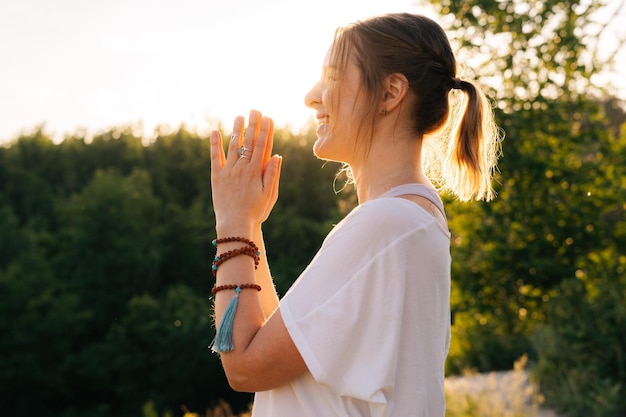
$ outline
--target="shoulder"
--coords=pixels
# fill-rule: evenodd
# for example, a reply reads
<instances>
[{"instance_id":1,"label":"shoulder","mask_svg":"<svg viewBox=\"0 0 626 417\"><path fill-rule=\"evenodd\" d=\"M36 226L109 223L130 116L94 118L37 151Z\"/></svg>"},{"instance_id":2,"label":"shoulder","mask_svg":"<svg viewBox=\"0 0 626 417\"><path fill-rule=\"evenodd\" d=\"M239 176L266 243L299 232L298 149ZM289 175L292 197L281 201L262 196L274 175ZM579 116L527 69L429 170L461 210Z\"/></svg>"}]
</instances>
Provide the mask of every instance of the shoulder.
<instances>
[{"instance_id":1,"label":"shoulder","mask_svg":"<svg viewBox=\"0 0 626 417\"><path fill-rule=\"evenodd\" d=\"M410 229L428 227L435 223L435 219L421 207L413 202L403 198L381 198L364 203L353 210L345 219L347 223L363 224L365 221L372 227L392 232L397 231L406 231Z\"/></svg>"},{"instance_id":2,"label":"shoulder","mask_svg":"<svg viewBox=\"0 0 626 417\"><path fill-rule=\"evenodd\" d=\"M326 239L325 244L346 242L346 244L359 246L363 244L370 245L377 241L385 247L392 242L406 236L425 233L440 234L448 238L448 233L442 229L438 221L421 207L411 201L401 198L381 198L364 203L358 206L336 226Z\"/></svg>"}]
</instances>

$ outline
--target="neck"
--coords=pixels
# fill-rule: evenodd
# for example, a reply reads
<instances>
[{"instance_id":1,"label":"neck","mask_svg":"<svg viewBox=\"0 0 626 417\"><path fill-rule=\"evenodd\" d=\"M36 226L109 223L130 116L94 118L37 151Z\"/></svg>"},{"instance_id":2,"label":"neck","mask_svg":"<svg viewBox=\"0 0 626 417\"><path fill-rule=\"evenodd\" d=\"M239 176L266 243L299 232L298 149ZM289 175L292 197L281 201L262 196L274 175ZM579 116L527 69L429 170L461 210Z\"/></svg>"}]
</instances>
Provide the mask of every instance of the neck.
<instances>
[{"instance_id":1,"label":"neck","mask_svg":"<svg viewBox=\"0 0 626 417\"><path fill-rule=\"evenodd\" d=\"M413 137L400 138L395 137L390 139L381 138L373 140L371 149L367 156L360 162L351 165L355 181L359 203L363 203L379 196L392 188L402 184L411 183L431 184L422 171L421 160L421 141Z\"/></svg>"}]
</instances>

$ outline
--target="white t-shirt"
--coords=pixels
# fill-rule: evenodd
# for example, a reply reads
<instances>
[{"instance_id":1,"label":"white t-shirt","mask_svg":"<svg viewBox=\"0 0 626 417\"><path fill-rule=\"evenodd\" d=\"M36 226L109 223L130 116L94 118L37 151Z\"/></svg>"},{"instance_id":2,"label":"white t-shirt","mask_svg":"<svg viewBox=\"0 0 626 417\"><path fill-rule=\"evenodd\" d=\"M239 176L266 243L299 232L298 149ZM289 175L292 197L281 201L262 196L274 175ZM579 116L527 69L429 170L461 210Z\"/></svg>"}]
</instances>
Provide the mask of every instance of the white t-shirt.
<instances>
[{"instance_id":1,"label":"white t-shirt","mask_svg":"<svg viewBox=\"0 0 626 417\"><path fill-rule=\"evenodd\" d=\"M444 365L450 341L450 271L449 232L433 217L417 204L403 198L378 198L358 206L328 235L318 253L281 301L279 307L286 326L309 371L302 376L281 387L256 394L252 417L314 417L353 416L443 417L445 410L443 386L444 382Z\"/></svg>"}]
</instances>

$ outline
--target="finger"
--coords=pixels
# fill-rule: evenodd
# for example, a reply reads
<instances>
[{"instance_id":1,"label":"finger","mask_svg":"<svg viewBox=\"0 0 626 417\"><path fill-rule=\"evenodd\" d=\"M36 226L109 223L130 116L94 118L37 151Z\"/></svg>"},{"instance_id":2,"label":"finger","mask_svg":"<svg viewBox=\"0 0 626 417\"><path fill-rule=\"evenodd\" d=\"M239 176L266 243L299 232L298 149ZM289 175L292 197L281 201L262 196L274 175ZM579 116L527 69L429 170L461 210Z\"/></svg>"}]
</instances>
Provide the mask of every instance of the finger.
<instances>
[{"instance_id":1,"label":"finger","mask_svg":"<svg viewBox=\"0 0 626 417\"><path fill-rule=\"evenodd\" d=\"M222 143L222 138L220 133L218 130L214 130L211 132L210 141L211 167L211 171L212 175L216 173L224 166L225 162L225 157L223 148Z\"/></svg>"},{"instance_id":2,"label":"finger","mask_svg":"<svg viewBox=\"0 0 626 417\"><path fill-rule=\"evenodd\" d=\"M273 124L271 119L267 117L262 117L261 121L259 124L260 128L258 136L256 142L255 147L255 151L252 156L252 162L260 168L264 169L267 156L267 145L269 140L271 143L271 135L273 132Z\"/></svg>"},{"instance_id":3,"label":"finger","mask_svg":"<svg viewBox=\"0 0 626 417\"><path fill-rule=\"evenodd\" d=\"M234 121L233 126L233 130L232 134L237 136L237 145L240 146L243 140L244 129L245 123L245 118L242 116L237 116Z\"/></svg>"},{"instance_id":4,"label":"finger","mask_svg":"<svg viewBox=\"0 0 626 417\"><path fill-rule=\"evenodd\" d=\"M260 112L256 110L251 110L249 116L248 123L248 127L246 130L244 139L243 146L254 151L256 139L259 133L261 118L262 116Z\"/></svg>"},{"instance_id":5,"label":"finger","mask_svg":"<svg viewBox=\"0 0 626 417\"><path fill-rule=\"evenodd\" d=\"M228 147L228 152L226 161L232 166L238 160L239 156L237 150L240 146L242 139L245 122L244 116L237 116L234 121L233 126L233 130Z\"/></svg>"},{"instance_id":6,"label":"finger","mask_svg":"<svg viewBox=\"0 0 626 417\"><path fill-rule=\"evenodd\" d=\"M282 167L282 157L275 154L270 160L267 165L266 173L263 178L264 188L271 193L270 200L272 203L272 205L277 201L279 192L279 185L280 175Z\"/></svg>"},{"instance_id":7,"label":"finger","mask_svg":"<svg viewBox=\"0 0 626 417\"><path fill-rule=\"evenodd\" d=\"M274 125L273 121L270 117L269 120L269 131L266 144L265 147L265 154L263 160L263 169L265 170L266 165L268 164L272 155L273 141Z\"/></svg>"}]
</instances>

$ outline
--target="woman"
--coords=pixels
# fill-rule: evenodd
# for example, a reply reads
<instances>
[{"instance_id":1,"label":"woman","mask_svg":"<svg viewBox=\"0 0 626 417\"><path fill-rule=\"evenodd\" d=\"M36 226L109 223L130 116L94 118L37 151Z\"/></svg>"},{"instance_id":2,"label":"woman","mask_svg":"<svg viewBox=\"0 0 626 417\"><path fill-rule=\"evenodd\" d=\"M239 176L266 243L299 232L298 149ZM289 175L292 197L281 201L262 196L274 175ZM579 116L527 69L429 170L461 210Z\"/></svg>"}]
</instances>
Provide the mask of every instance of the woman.
<instances>
[{"instance_id":1,"label":"woman","mask_svg":"<svg viewBox=\"0 0 626 417\"><path fill-rule=\"evenodd\" d=\"M223 152L219 132L211 133L212 182L217 234L215 267L215 318L219 332L212 348L219 353L230 384L236 390L256 392L253 416L444 416L444 364L449 345L450 323L450 274L449 235L442 203L426 172L436 176L436 184L463 199L492 199L491 177L497 157L498 132L485 97L472 83L456 78L456 62L444 31L429 18L407 14L394 14L368 19L339 30L325 60L322 77L306 96L306 105L315 110L319 123L314 151L318 158L346 163L355 184L360 204L330 232L317 255L280 302L275 291L266 258L261 229L277 199L281 157L271 156L273 121L252 110L245 134L243 117L236 118L227 156ZM466 98L457 109L449 104L456 98ZM427 141L438 146L423 147L426 135Z\"/></svg>"}]
</instances>

